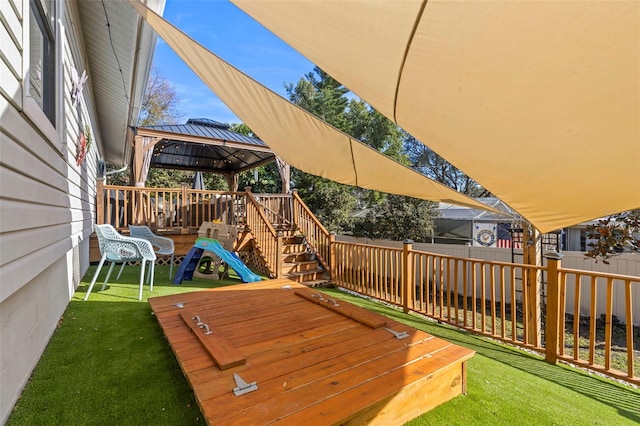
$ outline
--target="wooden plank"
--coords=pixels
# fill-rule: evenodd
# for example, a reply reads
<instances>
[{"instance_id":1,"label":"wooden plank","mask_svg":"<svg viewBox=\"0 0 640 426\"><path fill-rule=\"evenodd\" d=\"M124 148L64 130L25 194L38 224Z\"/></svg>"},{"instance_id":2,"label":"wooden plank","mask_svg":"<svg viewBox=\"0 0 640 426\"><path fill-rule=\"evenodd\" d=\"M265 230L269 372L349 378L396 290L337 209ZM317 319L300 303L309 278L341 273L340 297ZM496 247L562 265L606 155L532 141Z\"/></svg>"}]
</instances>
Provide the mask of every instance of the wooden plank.
<instances>
[{"instance_id":1,"label":"wooden plank","mask_svg":"<svg viewBox=\"0 0 640 426\"><path fill-rule=\"evenodd\" d=\"M194 319L194 316L183 310L179 313L186 325L187 324L203 346L212 357L217 365L222 371L246 363L246 359L242 353L221 333L217 329L213 324L209 324L209 330L199 327Z\"/></svg>"},{"instance_id":2,"label":"wooden plank","mask_svg":"<svg viewBox=\"0 0 640 426\"><path fill-rule=\"evenodd\" d=\"M372 312L366 311L341 301L339 302L326 298L320 293L312 291L308 289L295 290L296 295L301 297L318 305L359 322L374 329L388 326L385 318Z\"/></svg>"}]
</instances>

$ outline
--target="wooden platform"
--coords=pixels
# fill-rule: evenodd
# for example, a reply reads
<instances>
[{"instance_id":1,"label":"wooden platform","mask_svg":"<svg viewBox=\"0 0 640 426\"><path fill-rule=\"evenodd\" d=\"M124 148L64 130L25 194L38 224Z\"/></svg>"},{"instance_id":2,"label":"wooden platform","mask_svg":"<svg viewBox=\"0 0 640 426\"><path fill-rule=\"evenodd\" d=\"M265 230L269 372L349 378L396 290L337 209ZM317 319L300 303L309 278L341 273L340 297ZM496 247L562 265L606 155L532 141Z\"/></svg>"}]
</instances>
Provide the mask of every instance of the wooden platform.
<instances>
[{"instance_id":1,"label":"wooden platform","mask_svg":"<svg viewBox=\"0 0 640 426\"><path fill-rule=\"evenodd\" d=\"M199 405L209 424L222 425L232 424L261 425L276 423L296 425L305 424L379 424L384 425L401 424L464 392L466 385L465 362L473 355L473 351L452 344L384 317L339 300L329 300L326 295L287 280L272 280L184 294L151 298L149 301L194 392ZM236 378L257 386L255 390L236 396L233 391L239 387ZM390 330L409 336L399 340ZM206 335L205 323L211 333Z\"/></svg>"}]
</instances>

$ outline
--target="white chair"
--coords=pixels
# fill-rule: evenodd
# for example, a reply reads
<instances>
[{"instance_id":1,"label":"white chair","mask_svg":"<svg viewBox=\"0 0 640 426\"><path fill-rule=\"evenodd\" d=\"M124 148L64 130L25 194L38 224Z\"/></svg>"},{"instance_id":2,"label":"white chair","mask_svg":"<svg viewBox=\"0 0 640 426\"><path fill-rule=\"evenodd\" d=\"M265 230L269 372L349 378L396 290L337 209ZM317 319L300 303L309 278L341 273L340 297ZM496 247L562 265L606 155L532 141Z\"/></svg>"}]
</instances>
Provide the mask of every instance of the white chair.
<instances>
[{"instance_id":1,"label":"white chair","mask_svg":"<svg viewBox=\"0 0 640 426\"><path fill-rule=\"evenodd\" d=\"M108 260L111 264L101 290L104 290L114 267L115 263L122 263L123 265L117 278L119 279L125 264L132 261L141 261L141 266L140 279L139 300L142 300L142 296L146 264L150 261L150 267L148 271L147 280L150 285L150 290L153 290L154 268L156 257L153 247L149 241L139 238L127 237L119 234L113 226L107 224L103 225L93 225L98 239L99 248L102 256L96 271L93 277L84 299L86 302L95 283L103 265Z\"/></svg>"},{"instance_id":2,"label":"white chair","mask_svg":"<svg viewBox=\"0 0 640 426\"><path fill-rule=\"evenodd\" d=\"M156 249L155 253L158 255L171 256L170 269L170 273L169 278L172 279L172 273L174 261L174 253L175 249L173 240L170 238L160 236L153 233L149 227L145 226L139 226L129 225L129 228L131 237L141 238L149 241Z\"/></svg>"}]
</instances>

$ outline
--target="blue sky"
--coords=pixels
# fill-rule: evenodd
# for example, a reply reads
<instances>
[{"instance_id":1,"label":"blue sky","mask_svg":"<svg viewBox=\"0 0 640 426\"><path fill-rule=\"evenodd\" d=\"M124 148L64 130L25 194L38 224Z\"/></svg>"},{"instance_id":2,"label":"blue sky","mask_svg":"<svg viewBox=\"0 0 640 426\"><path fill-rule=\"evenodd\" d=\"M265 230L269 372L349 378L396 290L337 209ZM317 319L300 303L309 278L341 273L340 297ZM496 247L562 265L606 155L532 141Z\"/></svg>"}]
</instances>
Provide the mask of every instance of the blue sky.
<instances>
[{"instance_id":1,"label":"blue sky","mask_svg":"<svg viewBox=\"0 0 640 426\"><path fill-rule=\"evenodd\" d=\"M295 83L305 74L313 70L314 65L227 0L167 0L164 15L167 20L198 42L223 59L280 95L286 97L284 83ZM184 114L184 118L208 118L223 122L241 122L200 80L160 37L158 39L153 62L162 76L173 84L180 100L179 108Z\"/></svg>"}]
</instances>

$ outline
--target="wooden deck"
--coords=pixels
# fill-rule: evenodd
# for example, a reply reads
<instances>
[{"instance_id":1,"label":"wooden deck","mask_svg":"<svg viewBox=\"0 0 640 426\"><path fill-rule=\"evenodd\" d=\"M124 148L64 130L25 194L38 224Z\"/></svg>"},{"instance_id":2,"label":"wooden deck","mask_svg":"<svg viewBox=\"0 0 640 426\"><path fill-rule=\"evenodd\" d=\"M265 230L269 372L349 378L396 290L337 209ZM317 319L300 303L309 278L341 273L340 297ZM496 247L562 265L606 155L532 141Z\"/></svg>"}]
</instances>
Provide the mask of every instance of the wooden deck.
<instances>
[{"instance_id":1,"label":"wooden deck","mask_svg":"<svg viewBox=\"0 0 640 426\"><path fill-rule=\"evenodd\" d=\"M289 424L350 424L401 424L464 392L466 385L465 361L474 355L472 351L342 301L330 300L324 295L288 280L272 280L184 294L151 298L149 302L194 392L199 405L209 424L222 425L233 424L262 425L274 423ZM255 383L257 389L237 396L233 393L238 386L237 377L248 384ZM196 315L212 332L196 325ZM398 340L390 330L409 336Z\"/></svg>"}]
</instances>

